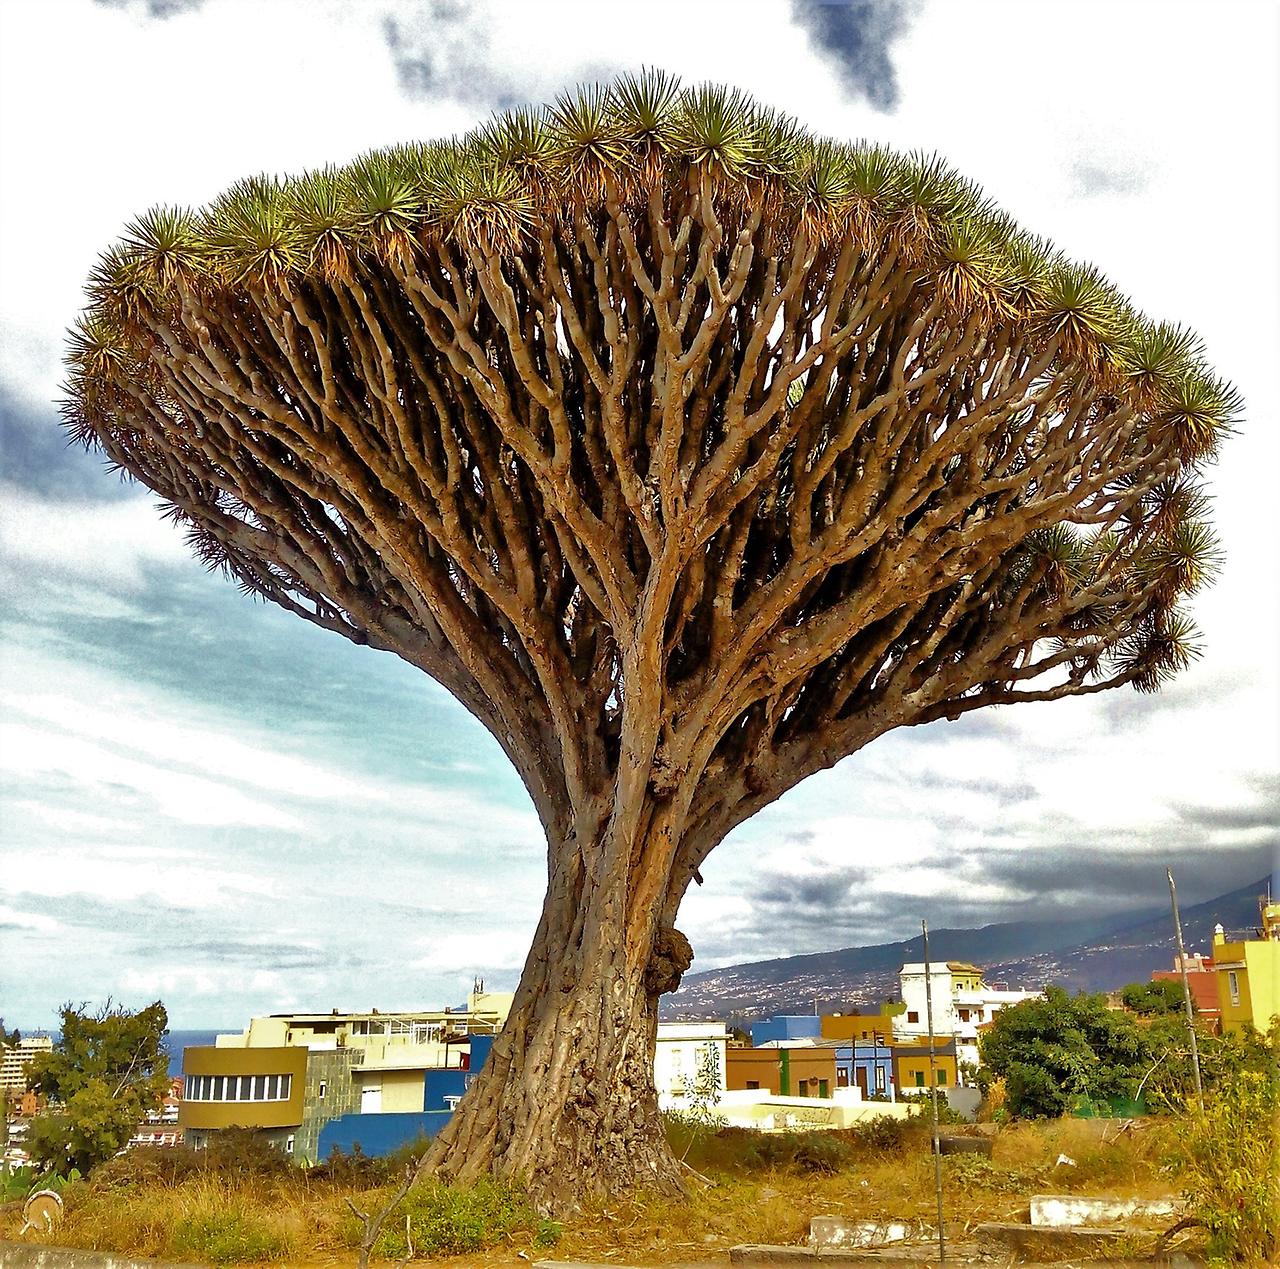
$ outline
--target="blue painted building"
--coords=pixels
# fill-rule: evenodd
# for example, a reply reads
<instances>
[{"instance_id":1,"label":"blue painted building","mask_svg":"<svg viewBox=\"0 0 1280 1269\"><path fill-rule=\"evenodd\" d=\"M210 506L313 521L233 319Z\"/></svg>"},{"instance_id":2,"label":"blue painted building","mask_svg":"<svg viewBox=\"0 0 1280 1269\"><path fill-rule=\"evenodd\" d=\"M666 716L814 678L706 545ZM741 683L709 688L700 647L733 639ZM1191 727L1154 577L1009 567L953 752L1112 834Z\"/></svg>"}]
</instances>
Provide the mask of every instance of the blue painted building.
<instances>
[{"instance_id":1,"label":"blue painted building","mask_svg":"<svg viewBox=\"0 0 1280 1269\"><path fill-rule=\"evenodd\" d=\"M467 1066L459 1068L429 1069L425 1071L423 1108L427 1112L452 1110L486 1061L495 1038L491 1035L475 1035L470 1038L470 1052Z\"/></svg>"},{"instance_id":2,"label":"blue painted building","mask_svg":"<svg viewBox=\"0 0 1280 1269\"><path fill-rule=\"evenodd\" d=\"M886 1044L855 1042L848 1044L836 1045L835 1052L837 1087L858 1087L865 1099L880 1095L896 1101L893 1077L893 1050Z\"/></svg>"},{"instance_id":3,"label":"blue painted building","mask_svg":"<svg viewBox=\"0 0 1280 1269\"><path fill-rule=\"evenodd\" d=\"M495 1037L491 1035L475 1035L470 1038L470 1048L466 1067L428 1068L424 1074L423 1112L403 1112L348 1113L328 1122L320 1130L317 1157L321 1160L327 1159L334 1148L350 1154L357 1145L364 1155L372 1157L385 1155L421 1137L434 1137L448 1121L459 1100L488 1058Z\"/></svg>"},{"instance_id":4,"label":"blue painted building","mask_svg":"<svg viewBox=\"0 0 1280 1269\"><path fill-rule=\"evenodd\" d=\"M774 1042L781 1042L819 1038L821 1034L821 1018L816 1015L780 1015L752 1024L751 1031L752 1046L758 1048Z\"/></svg>"},{"instance_id":5,"label":"blue painted building","mask_svg":"<svg viewBox=\"0 0 1280 1269\"><path fill-rule=\"evenodd\" d=\"M321 1161L328 1159L335 1147L348 1155L358 1146L363 1154L370 1157L385 1155L422 1137L434 1137L451 1118L451 1111L428 1112L386 1112L346 1114L323 1125L319 1135L318 1156Z\"/></svg>"}]
</instances>

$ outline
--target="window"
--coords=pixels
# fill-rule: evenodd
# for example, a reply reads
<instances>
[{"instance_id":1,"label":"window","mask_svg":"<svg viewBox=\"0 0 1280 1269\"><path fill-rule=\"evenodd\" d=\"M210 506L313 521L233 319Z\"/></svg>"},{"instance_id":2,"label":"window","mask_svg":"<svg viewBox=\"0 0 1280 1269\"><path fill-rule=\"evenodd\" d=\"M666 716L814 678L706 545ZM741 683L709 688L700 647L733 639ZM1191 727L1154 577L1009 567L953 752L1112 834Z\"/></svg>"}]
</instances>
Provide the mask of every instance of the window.
<instances>
[{"instance_id":1,"label":"window","mask_svg":"<svg viewBox=\"0 0 1280 1269\"><path fill-rule=\"evenodd\" d=\"M908 1011L907 1018L908 1023L915 1024L919 1022L919 1015L918 1011Z\"/></svg>"},{"instance_id":2,"label":"window","mask_svg":"<svg viewBox=\"0 0 1280 1269\"><path fill-rule=\"evenodd\" d=\"M320 1080L318 1088L318 1099L321 1101L325 1100L327 1088L327 1082L324 1080Z\"/></svg>"},{"instance_id":3,"label":"window","mask_svg":"<svg viewBox=\"0 0 1280 1269\"><path fill-rule=\"evenodd\" d=\"M915 1086L921 1088L925 1087L925 1074L923 1070L916 1070L914 1073Z\"/></svg>"},{"instance_id":4,"label":"window","mask_svg":"<svg viewBox=\"0 0 1280 1269\"><path fill-rule=\"evenodd\" d=\"M936 1083L939 1085L943 1085L947 1082L945 1070L936 1070Z\"/></svg>"},{"instance_id":5,"label":"window","mask_svg":"<svg viewBox=\"0 0 1280 1269\"><path fill-rule=\"evenodd\" d=\"M885 1091L886 1085L886 1077L885 1068L881 1065L877 1064L875 1068L875 1086L877 1091L881 1092Z\"/></svg>"},{"instance_id":6,"label":"window","mask_svg":"<svg viewBox=\"0 0 1280 1269\"><path fill-rule=\"evenodd\" d=\"M445 1108L450 1111L455 1110L461 1098L457 1095L448 1095L443 1098Z\"/></svg>"},{"instance_id":7,"label":"window","mask_svg":"<svg viewBox=\"0 0 1280 1269\"><path fill-rule=\"evenodd\" d=\"M760 1087L759 1081L753 1080L747 1080L745 1083L745 1087L749 1090L753 1089L758 1090Z\"/></svg>"},{"instance_id":8,"label":"window","mask_svg":"<svg viewBox=\"0 0 1280 1269\"><path fill-rule=\"evenodd\" d=\"M818 1081L818 1096L822 1098L827 1098L829 1095L829 1083L826 1079Z\"/></svg>"},{"instance_id":9,"label":"window","mask_svg":"<svg viewBox=\"0 0 1280 1269\"><path fill-rule=\"evenodd\" d=\"M1228 984L1231 1004L1234 1006L1240 1006L1240 999L1239 980L1237 971L1228 971Z\"/></svg>"},{"instance_id":10,"label":"window","mask_svg":"<svg viewBox=\"0 0 1280 1269\"><path fill-rule=\"evenodd\" d=\"M252 1080L252 1099L258 1101L266 1100L267 1094L267 1081L268 1077L264 1075L255 1075Z\"/></svg>"},{"instance_id":11,"label":"window","mask_svg":"<svg viewBox=\"0 0 1280 1269\"><path fill-rule=\"evenodd\" d=\"M970 1011L965 1008L959 1009L959 1017L961 1021L966 1022L970 1021Z\"/></svg>"},{"instance_id":12,"label":"window","mask_svg":"<svg viewBox=\"0 0 1280 1269\"><path fill-rule=\"evenodd\" d=\"M289 1134L286 1140L285 1147L285 1153L291 1155L294 1151L295 1138L293 1134Z\"/></svg>"}]
</instances>

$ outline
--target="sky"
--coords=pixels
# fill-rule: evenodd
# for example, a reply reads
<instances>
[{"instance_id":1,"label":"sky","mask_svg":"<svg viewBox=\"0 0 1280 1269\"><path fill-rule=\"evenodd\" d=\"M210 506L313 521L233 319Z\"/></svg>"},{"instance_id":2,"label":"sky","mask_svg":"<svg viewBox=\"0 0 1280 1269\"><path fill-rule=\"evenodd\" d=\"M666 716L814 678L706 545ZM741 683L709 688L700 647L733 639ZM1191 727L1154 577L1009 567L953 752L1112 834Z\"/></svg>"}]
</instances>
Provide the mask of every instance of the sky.
<instances>
[{"instance_id":1,"label":"sky","mask_svg":"<svg viewBox=\"0 0 1280 1269\"><path fill-rule=\"evenodd\" d=\"M294 1009L427 1008L460 1001L478 976L492 989L513 988L537 917L545 872L542 832L518 778L483 728L421 672L247 598L193 561L146 491L106 472L100 458L67 447L56 421L62 342L95 259L134 215L157 203L201 205L241 176L339 163L375 146L460 133L499 109L647 65L739 86L824 134L940 153L1026 226L1101 269L1147 313L1198 329L1212 362L1244 395L1246 418L1209 477L1226 563L1217 585L1194 602L1206 655L1159 697L1125 693L991 711L892 734L802 785L737 830L711 857L679 914L697 968L909 937L925 917L934 928L1158 907L1172 866L1184 903L1210 898L1272 872L1280 840L1280 583L1276 569L1280 314L1280 11L1274 3L986 2L511 4L418 0L8 0L0 6L0 1016L29 1028L51 1026L62 1002L167 1003L173 1027L241 1027L250 1015Z\"/></svg>"}]
</instances>

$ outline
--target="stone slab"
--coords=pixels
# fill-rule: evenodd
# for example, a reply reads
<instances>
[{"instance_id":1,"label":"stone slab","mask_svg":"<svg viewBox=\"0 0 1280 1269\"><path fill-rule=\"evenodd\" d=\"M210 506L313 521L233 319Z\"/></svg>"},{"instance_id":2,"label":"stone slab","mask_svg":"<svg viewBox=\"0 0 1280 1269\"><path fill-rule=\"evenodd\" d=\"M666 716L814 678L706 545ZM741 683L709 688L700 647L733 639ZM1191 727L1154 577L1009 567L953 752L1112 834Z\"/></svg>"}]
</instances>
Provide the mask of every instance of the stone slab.
<instances>
[{"instance_id":1,"label":"stone slab","mask_svg":"<svg viewBox=\"0 0 1280 1269\"><path fill-rule=\"evenodd\" d=\"M923 1231L917 1222L860 1220L836 1216L816 1216L810 1219L809 1244L819 1248L854 1247L877 1247L927 1237L927 1231Z\"/></svg>"},{"instance_id":2,"label":"stone slab","mask_svg":"<svg viewBox=\"0 0 1280 1269\"><path fill-rule=\"evenodd\" d=\"M984 1250L1005 1256L1012 1252L1018 1259L1036 1262L1049 1262L1080 1257L1090 1258L1106 1254L1108 1250L1134 1237L1134 1231L1116 1227L1071 1227L1049 1228L1017 1223L988 1222L976 1226L972 1233Z\"/></svg>"},{"instance_id":3,"label":"stone slab","mask_svg":"<svg viewBox=\"0 0 1280 1269\"><path fill-rule=\"evenodd\" d=\"M1130 1220L1171 1220L1181 1209L1176 1199L1139 1199L1110 1196L1054 1195L1033 1195L1030 1200L1030 1222L1032 1226L1048 1227L1095 1226Z\"/></svg>"},{"instance_id":4,"label":"stone slab","mask_svg":"<svg viewBox=\"0 0 1280 1269\"><path fill-rule=\"evenodd\" d=\"M160 1261L116 1252L90 1251L9 1240L0 1240L0 1265L5 1269L204 1269L200 1265Z\"/></svg>"},{"instance_id":5,"label":"stone slab","mask_svg":"<svg viewBox=\"0 0 1280 1269\"><path fill-rule=\"evenodd\" d=\"M794 1246L780 1246L747 1244L730 1248L731 1264L750 1265L783 1265L800 1264L884 1266L888 1269L935 1269L939 1265L936 1242L931 1245L916 1242L879 1248ZM978 1244L971 1243L948 1243L946 1250L946 1264L976 1263L983 1258Z\"/></svg>"}]
</instances>

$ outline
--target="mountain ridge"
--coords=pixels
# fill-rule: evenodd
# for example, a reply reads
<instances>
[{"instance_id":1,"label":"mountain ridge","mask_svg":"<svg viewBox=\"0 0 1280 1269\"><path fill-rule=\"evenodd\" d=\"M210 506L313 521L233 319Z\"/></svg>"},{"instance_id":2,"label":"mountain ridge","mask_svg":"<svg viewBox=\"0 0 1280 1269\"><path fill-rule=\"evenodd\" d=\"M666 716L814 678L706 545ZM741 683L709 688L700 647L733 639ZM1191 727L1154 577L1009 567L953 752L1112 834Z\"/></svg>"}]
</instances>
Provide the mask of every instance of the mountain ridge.
<instances>
[{"instance_id":1,"label":"mountain ridge","mask_svg":"<svg viewBox=\"0 0 1280 1269\"><path fill-rule=\"evenodd\" d=\"M1054 982L1072 990L1109 991L1132 981L1147 981L1154 970L1172 968L1175 940L1170 912L1156 907L1140 906L1104 917L995 923L980 927L930 930L930 952L934 960L966 960L980 965L989 981L1035 989ZM662 1017L672 1019L712 1016L746 1019L780 1012L864 1008L898 996L898 971L904 962L922 959L922 938L917 935L910 939L750 962L687 974L678 992L663 999ZM1211 948L1213 925L1220 921L1229 931L1256 926L1257 900L1269 884L1266 878L1183 909L1184 940L1188 950Z\"/></svg>"}]
</instances>

